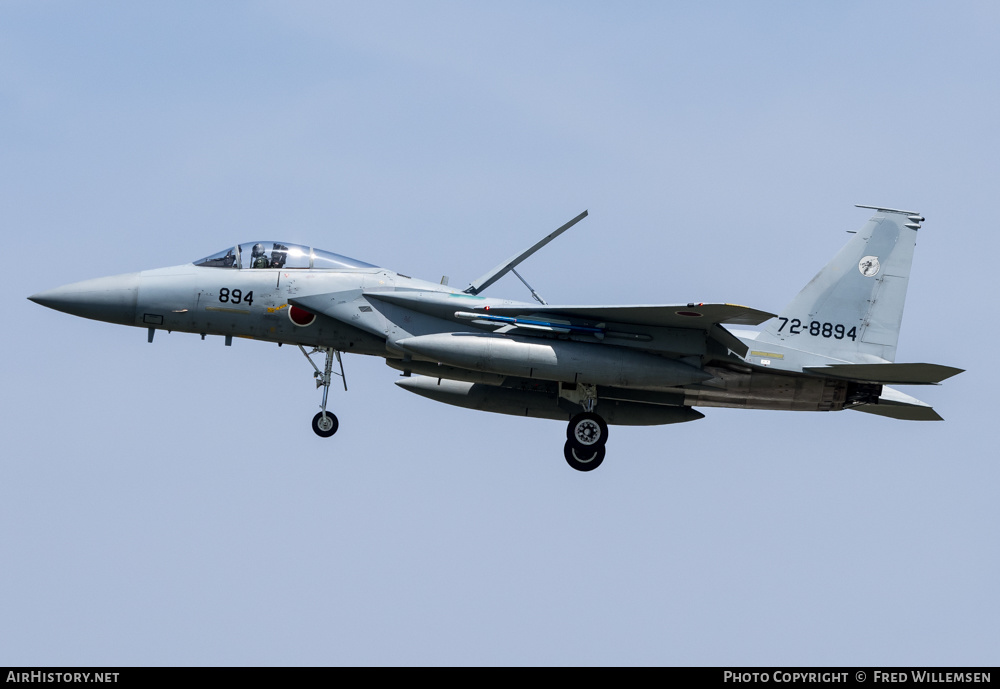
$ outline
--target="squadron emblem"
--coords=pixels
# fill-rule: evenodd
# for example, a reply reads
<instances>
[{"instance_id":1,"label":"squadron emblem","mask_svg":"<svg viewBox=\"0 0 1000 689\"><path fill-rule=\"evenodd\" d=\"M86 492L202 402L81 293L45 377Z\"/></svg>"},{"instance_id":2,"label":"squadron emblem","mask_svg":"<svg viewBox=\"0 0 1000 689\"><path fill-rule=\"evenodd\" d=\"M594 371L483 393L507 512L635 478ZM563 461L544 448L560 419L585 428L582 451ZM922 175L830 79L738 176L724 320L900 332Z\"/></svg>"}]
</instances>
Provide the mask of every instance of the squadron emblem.
<instances>
[{"instance_id":1,"label":"squadron emblem","mask_svg":"<svg viewBox=\"0 0 1000 689\"><path fill-rule=\"evenodd\" d=\"M880 271L880 264L878 258L874 256L866 256L860 260L858 267L861 274L867 277L873 277Z\"/></svg>"}]
</instances>

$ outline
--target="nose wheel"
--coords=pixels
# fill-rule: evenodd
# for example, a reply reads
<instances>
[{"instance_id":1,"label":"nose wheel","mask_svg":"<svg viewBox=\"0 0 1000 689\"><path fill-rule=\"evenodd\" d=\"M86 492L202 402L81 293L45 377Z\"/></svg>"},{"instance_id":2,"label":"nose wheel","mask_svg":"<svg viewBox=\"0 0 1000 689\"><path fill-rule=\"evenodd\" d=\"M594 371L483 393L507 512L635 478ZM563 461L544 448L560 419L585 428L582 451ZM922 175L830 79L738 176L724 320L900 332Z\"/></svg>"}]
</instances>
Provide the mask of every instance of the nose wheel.
<instances>
[{"instance_id":1,"label":"nose wheel","mask_svg":"<svg viewBox=\"0 0 1000 689\"><path fill-rule=\"evenodd\" d=\"M339 427L339 422L336 416L330 412L321 411L315 415L312 421L312 426L313 430L318 436L326 438L335 434Z\"/></svg>"},{"instance_id":2,"label":"nose wheel","mask_svg":"<svg viewBox=\"0 0 1000 689\"><path fill-rule=\"evenodd\" d=\"M336 433L339 427L339 421L333 413L327 411L327 403L329 390L333 375L338 375L344 380L344 389L347 390L346 379L340 352L328 347L318 347L308 352L299 344L299 348L313 367L316 386L323 388L322 402L320 406L321 411L314 416L312 422L312 429L319 436L325 438L330 437ZM325 353L325 362L322 372L310 356L319 352ZM341 371L339 374L334 373L332 369L334 357L339 362Z\"/></svg>"}]
</instances>

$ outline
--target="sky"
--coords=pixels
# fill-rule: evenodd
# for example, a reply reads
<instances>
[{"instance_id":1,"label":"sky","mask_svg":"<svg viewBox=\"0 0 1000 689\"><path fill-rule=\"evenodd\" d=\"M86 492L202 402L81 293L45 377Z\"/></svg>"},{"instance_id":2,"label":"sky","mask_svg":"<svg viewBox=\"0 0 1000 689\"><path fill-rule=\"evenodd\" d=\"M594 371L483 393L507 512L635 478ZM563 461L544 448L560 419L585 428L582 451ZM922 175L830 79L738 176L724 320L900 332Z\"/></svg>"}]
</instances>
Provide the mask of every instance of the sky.
<instances>
[{"instance_id":1,"label":"sky","mask_svg":"<svg viewBox=\"0 0 1000 689\"><path fill-rule=\"evenodd\" d=\"M1000 474L996 454L996 370L988 356L1000 332L987 312L1000 244L997 225L1000 9L991 2L504 2L90 2L0 1L0 219L9 265L0 278L8 301L0 399L0 665L996 665L1000 660ZM939 387L905 389L941 412L945 422L917 424L853 412L805 413L708 409L698 422L662 427L611 427L607 458L597 472L576 473L563 461L564 424L469 411L407 394L380 358L345 357L348 390L330 390L340 432L321 440L309 428L320 401L308 362L292 347L161 333L74 318L28 302L28 295L77 280L187 263L241 241L280 240L323 248L417 277L462 286L586 209L591 215L518 269L550 304L732 302L777 312L871 215L856 203L923 213L897 358L968 369ZM509 275L485 294L529 301L527 289Z\"/></svg>"}]
</instances>

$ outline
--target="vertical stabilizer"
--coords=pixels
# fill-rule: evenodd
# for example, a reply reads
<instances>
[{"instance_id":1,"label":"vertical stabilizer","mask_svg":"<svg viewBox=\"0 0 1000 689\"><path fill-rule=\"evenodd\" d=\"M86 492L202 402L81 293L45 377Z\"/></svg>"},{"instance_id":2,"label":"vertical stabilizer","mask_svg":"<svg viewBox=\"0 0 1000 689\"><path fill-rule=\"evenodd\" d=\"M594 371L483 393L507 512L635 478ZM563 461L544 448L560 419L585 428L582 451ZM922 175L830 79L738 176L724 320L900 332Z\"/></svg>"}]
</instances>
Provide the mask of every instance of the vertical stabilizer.
<instances>
[{"instance_id":1,"label":"vertical stabilizer","mask_svg":"<svg viewBox=\"0 0 1000 689\"><path fill-rule=\"evenodd\" d=\"M876 211L869 221L781 312L779 318L770 321L757 340L763 342L779 342L789 347L851 362L894 361L917 231L924 218L913 212L864 206Z\"/></svg>"}]
</instances>

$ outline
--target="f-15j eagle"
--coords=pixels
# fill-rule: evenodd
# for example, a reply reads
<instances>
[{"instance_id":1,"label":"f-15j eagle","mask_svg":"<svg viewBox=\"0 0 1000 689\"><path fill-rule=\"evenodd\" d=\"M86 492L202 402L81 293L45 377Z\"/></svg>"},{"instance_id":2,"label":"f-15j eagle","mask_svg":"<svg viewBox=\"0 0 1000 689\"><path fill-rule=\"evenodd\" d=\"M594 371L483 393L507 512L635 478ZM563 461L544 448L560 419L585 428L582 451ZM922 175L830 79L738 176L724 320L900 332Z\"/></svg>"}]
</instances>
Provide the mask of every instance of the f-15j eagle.
<instances>
[{"instance_id":1,"label":"f-15j eagle","mask_svg":"<svg viewBox=\"0 0 1000 689\"><path fill-rule=\"evenodd\" d=\"M564 457L572 468L589 472L604 461L609 425L658 425L691 421L704 417L696 408L713 407L807 411L854 410L907 420L941 420L930 406L888 385L929 385L961 373L961 369L927 363L894 363L916 236L924 219L918 213L860 205L875 211L871 218L778 315L734 304L706 304L597 306L548 305L516 271L516 266L588 215L586 211L460 290L408 276L344 256L301 245L274 241L241 243L189 264L83 281L30 296L35 303L78 316L148 329L148 341L161 329L224 337L228 346L235 336L298 346L312 366L323 400L311 426L317 435L331 437L338 429L337 417L326 409L332 376L343 375L342 352L381 356L404 376L395 383L406 390L437 401L478 410L567 421ZM510 271L530 288L534 303L483 297L481 293ZM326 357L320 369L312 355Z\"/></svg>"}]
</instances>

